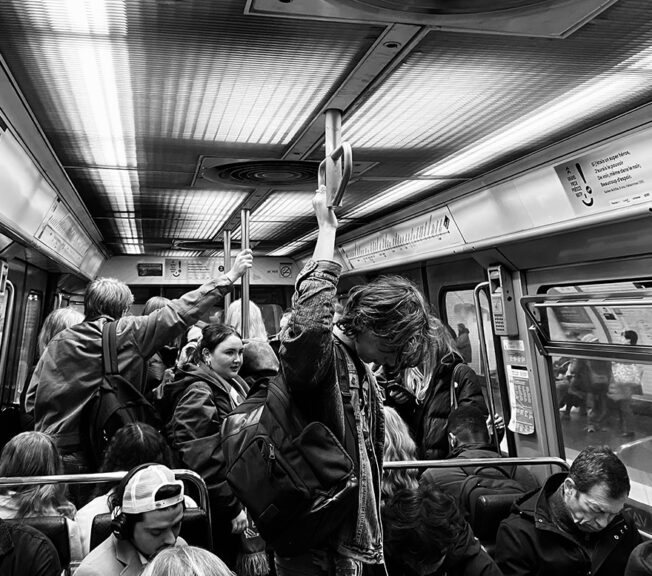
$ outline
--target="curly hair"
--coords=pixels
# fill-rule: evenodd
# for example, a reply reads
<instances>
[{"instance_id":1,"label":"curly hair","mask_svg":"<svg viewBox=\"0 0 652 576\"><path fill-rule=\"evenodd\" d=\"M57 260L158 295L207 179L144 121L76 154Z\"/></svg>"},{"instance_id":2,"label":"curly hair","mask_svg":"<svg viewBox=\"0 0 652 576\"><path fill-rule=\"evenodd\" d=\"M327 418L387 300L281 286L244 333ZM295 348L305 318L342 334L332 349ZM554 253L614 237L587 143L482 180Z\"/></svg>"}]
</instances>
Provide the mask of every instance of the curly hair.
<instances>
[{"instance_id":1,"label":"curly hair","mask_svg":"<svg viewBox=\"0 0 652 576\"><path fill-rule=\"evenodd\" d=\"M422 361L430 346L431 335L429 314L425 300L414 284L401 276L381 276L368 284L354 287L349 292L342 316L337 324L347 337L354 338L359 334L366 331L387 341L390 346L396 350L399 365L394 368L414 367Z\"/></svg>"},{"instance_id":2,"label":"curly hair","mask_svg":"<svg viewBox=\"0 0 652 576\"><path fill-rule=\"evenodd\" d=\"M383 458L385 462L413 460L417 460L417 449L416 444L411 436L407 425L395 409L384 405L385 423L385 430L384 453ZM383 501L390 498L398 491L404 488L415 489L418 485L418 470L414 468L407 469L384 469L381 487L381 492Z\"/></svg>"},{"instance_id":3,"label":"curly hair","mask_svg":"<svg viewBox=\"0 0 652 576\"><path fill-rule=\"evenodd\" d=\"M387 556L393 560L410 559L421 566L431 565L441 560L465 531L465 522L454 500L449 496L432 487L422 487L417 489L406 489L398 491L385 505L383 511L384 543Z\"/></svg>"}]
</instances>

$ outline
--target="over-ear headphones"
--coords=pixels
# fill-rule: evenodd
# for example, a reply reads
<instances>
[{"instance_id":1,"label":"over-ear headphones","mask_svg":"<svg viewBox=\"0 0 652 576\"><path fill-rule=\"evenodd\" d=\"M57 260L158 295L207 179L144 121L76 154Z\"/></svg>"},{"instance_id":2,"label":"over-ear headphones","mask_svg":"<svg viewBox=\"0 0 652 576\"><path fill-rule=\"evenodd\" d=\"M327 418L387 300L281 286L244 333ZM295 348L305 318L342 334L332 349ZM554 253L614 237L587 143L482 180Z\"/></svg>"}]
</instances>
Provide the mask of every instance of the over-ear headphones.
<instances>
[{"instance_id":1,"label":"over-ear headphones","mask_svg":"<svg viewBox=\"0 0 652 576\"><path fill-rule=\"evenodd\" d=\"M122 503L125 490L129 482L139 471L156 464L152 463L144 463L133 468L121 481L115 491L110 498L110 504L112 516L111 525L111 529L114 536L119 540L126 540L130 539L132 535L133 523L127 515L122 512Z\"/></svg>"}]
</instances>

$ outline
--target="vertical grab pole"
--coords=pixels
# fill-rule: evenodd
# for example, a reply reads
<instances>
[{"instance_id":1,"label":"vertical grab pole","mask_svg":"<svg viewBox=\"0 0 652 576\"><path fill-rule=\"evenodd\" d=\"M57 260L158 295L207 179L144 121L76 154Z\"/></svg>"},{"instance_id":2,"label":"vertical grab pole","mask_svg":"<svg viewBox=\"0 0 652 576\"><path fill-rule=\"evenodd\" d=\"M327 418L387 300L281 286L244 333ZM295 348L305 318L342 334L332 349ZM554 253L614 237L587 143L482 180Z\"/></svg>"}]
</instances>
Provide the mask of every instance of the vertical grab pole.
<instances>
[{"instance_id":1,"label":"vertical grab pole","mask_svg":"<svg viewBox=\"0 0 652 576\"><path fill-rule=\"evenodd\" d=\"M231 267L231 240L232 230L224 230L223 248L224 260L224 271L225 273L229 271ZM231 303L231 294L229 293L224 296L223 306L224 308L224 313L223 320L225 320L228 309Z\"/></svg>"},{"instance_id":2,"label":"vertical grab pole","mask_svg":"<svg viewBox=\"0 0 652 576\"><path fill-rule=\"evenodd\" d=\"M242 337L245 339L249 338L249 284L250 280L249 275L249 270L242 276L241 283L242 290L241 303ZM241 212L241 227L242 249L245 250L250 248L249 236L249 229L250 209L243 209Z\"/></svg>"},{"instance_id":3,"label":"vertical grab pole","mask_svg":"<svg viewBox=\"0 0 652 576\"><path fill-rule=\"evenodd\" d=\"M341 181L342 165L342 161L341 157L336 160L331 159L331 154L340 146L341 140L341 133L342 111L338 109L329 109L325 111L325 156L326 160L325 171L325 179L328 188L329 183L335 183Z\"/></svg>"},{"instance_id":4,"label":"vertical grab pole","mask_svg":"<svg viewBox=\"0 0 652 576\"><path fill-rule=\"evenodd\" d=\"M476 322L479 334L481 363L482 370L484 374L487 391L494 443L495 443L497 453L502 456L500 445L494 420L495 410L495 404L491 382L486 341L484 331L484 324L480 299L480 294L483 288L489 288L489 282L487 281L478 284L475 288L473 296L474 300L476 316Z\"/></svg>"}]
</instances>

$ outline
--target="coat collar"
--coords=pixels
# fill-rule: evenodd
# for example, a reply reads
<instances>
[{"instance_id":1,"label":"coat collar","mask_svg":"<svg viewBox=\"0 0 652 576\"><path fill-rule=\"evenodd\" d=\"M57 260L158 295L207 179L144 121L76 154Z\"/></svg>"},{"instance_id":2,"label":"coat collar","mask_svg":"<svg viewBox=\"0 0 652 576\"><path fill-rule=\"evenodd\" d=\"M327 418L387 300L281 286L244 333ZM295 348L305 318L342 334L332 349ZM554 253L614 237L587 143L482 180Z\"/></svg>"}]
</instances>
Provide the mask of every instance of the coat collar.
<instances>
[{"instance_id":1,"label":"coat collar","mask_svg":"<svg viewBox=\"0 0 652 576\"><path fill-rule=\"evenodd\" d=\"M116 558L124 567L120 574L122 576L139 576L143 570L144 564L141 562L139 553L133 545L127 540L120 540L116 539Z\"/></svg>"}]
</instances>

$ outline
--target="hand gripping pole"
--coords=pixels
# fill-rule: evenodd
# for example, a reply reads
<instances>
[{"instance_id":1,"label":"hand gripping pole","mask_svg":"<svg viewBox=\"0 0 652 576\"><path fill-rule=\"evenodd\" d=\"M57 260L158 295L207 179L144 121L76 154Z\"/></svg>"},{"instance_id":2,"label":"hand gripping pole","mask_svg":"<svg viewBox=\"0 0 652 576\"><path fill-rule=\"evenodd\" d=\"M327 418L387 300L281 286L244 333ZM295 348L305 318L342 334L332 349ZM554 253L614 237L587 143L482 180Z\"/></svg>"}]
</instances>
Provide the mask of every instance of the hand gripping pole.
<instances>
[{"instance_id":1,"label":"hand gripping pole","mask_svg":"<svg viewBox=\"0 0 652 576\"><path fill-rule=\"evenodd\" d=\"M341 123L342 111L335 109L330 109L325 111L325 144L326 158L319 164L318 177L318 186L325 185L327 190L329 207L337 207L341 205L342 197L351 177L353 166L351 145L345 142L341 142Z\"/></svg>"}]
</instances>

